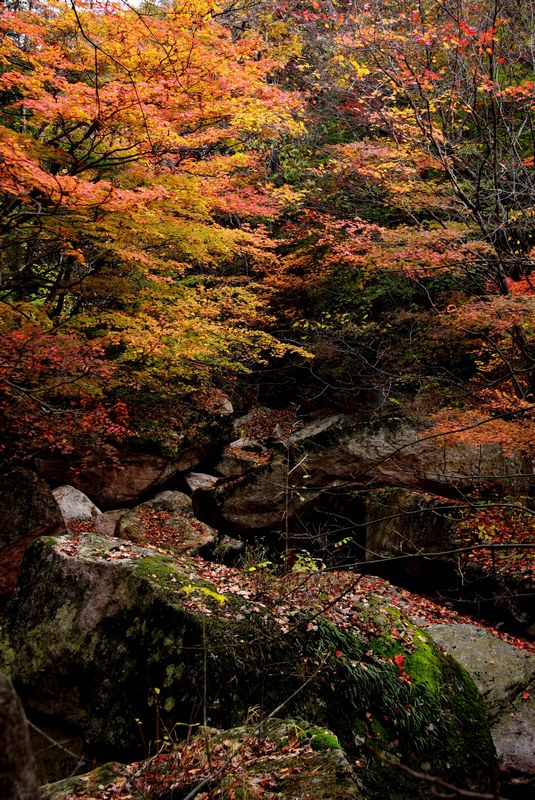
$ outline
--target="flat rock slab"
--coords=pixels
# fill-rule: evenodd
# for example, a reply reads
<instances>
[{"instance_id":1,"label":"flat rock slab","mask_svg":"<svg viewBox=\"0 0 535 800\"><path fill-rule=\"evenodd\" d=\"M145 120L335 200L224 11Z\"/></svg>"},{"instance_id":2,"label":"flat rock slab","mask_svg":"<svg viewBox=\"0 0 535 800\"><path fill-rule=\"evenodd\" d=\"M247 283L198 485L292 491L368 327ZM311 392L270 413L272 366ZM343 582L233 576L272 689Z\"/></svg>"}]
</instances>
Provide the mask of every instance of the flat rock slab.
<instances>
[{"instance_id":1,"label":"flat rock slab","mask_svg":"<svg viewBox=\"0 0 535 800\"><path fill-rule=\"evenodd\" d=\"M191 472L184 478L189 488L192 492L202 488L210 488L214 486L219 479L217 476L209 475L210 474Z\"/></svg>"},{"instance_id":2,"label":"flat rock slab","mask_svg":"<svg viewBox=\"0 0 535 800\"><path fill-rule=\"evenodd\" d=\"M71 800L79 795L86 795L90 791L97 800L99 793L104 798L110 787L115 787L117 779L123 776L125 771L124 765L116 762L109 762L88 773L74 776L55 782L51 782L41 786L41 800Z\"/></svg>"},{"instance_id":3,"label":"flat rock slab","mask_svg":"<svg viewBox=\"0 0 535 800\"><path fill-rule=\"evenodd\" d=\"M133 765L107 764L91 773L42 786L43 800L74 800L78 797L100 800L124 793L125 784L129 786L128 795L137 800L147 797L185 797L201 783L203 775L210 773L210 766L218 767L220 762L228 765L210 784L210 796L261 798L274 796L280 800L361 800L363 794L352 768L336 737L330 731L313 727L301 721L271 719L261 727L253 725L222 731L207 730L206 735L194 737L188 741L187 754L180 746L156 760L152 759ZM213 765L209 765L206 753L206 736L210 741ZM137 779L128 784L134 772Z\"/></svg>"}]
</instances>

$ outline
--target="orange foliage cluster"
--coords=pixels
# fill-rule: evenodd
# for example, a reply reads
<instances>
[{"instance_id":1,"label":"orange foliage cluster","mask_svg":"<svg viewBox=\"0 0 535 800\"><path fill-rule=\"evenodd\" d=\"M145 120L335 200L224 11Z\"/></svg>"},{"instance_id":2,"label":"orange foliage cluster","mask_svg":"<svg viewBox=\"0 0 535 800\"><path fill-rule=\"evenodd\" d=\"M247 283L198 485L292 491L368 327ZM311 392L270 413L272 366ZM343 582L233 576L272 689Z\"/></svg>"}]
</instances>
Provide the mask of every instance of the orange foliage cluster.
<instances>
[{"instance_id":1,"label":"orange foliage cluster","mask_svg":"<svg viewBox=\"0 0 535 800\"><path fill-rule=\"evenodd\" d=\"M17 431L19 450L63 442L72 434L59 431L66 413L81 414L82 405L109 408L124 400L135 413L134 395L157 396L159 386L175 379L183 396L210 382L215 365L229 373L247 369L257 356L285 347L258 329L265 316L256 286L243 279L242 272L273 262L273 246L260 223L275 217L282 208L254 153L257 142L299 132L297 95L281 89L267 78L282 64L272 59L258 35L237 38L213 16L213 2L192 0L151 13L120 2L67 4L48 0L22 9L2 6L0 26L0 182L2 301L8 303L2 334L8 343L22 336L28 353L35 342L34 363L51 367L30 372L11 346L4 350L1 390L3 407L10 419L16 417L22 399L29 439L24 445ZM185 274L212 272L211 282L183 283ZM99 353L86 370L80 370L81 357L75 353ZM47 341L52 358L42 361L39 347ZM232 271L232 280L218 278L217 270ZM56 382L52 360L64 374ZM108 434L120 433L110 422ZM141 418L148 411L140 399ZM183 412L175 408L175 423Z\"/></svg>"},{"instance_id":2,"label":"orange foliage cluster","mask_svg":"<svg viewBox=\"0 0 535 800\"><path fill-rule=\"evenodd\" d=\"M489 247L484 242L471 240L469 231L462 225L451 225L446 229L438 227L426 228L401 225L391 228L368 222L357 217L350 220L336 219L326 214L314 211L305 211L298 221L287 224L284 234L287 238L292 237L298 246L276 268L270 270L267 283L282 286L288 281L296 287L301 283L306 288L321 282L336 268L354 270L355 284L363 286L370 277L382 271L401 273L416 281L432 277L441 272L463 274L467 266L488 255Z\"/></svg>"},{"instance_id":3,"label":"orange foliage cluster","mask_svg":"<svg viewBox=\"0 0 535 800\"><path fill-rule=\"evenodd\" d=\"M488 444L496 444L501 446L505 454L510 456L520 452L532 459L535 455L535 420L533 412L535 408L531 403L514 401L509 398L504 402L495 404L487 409L480 407L476 410L460 410L446 408L434 415L432 434L440 435L440 441L445 441L451 444L462 443L483 445ZM518 414L518 404L520 404L522 413Z\"/></svg>"},{"instance_id":4,"label":"orange foliage cluster","mask_svg":"<svg viewBox=\"0 0 535 800\"><path fill-rule=\"evenodd\" d=\"M62 3L49 3L28 12L3 9L0 87L11 101L3 104L0 191L13 199L7 208L6 225L21 230L20 209L26 205L49 227L49 234L77 241L92 231L80 230L79 221L96 223L99 247L125 241L117 222L126 223L121 211L135 218L128 223L128 237L152 234L155 212L204 219L212 212L253 215L274 213L275 205L262 190L249 185L240 196L240 172L249 163L247 154L211 157L199 170L198 152L248 135L274 135L288 131L294 124L291 114L298 101L265 80L277 64L263 53L262 43L253 36L234 43L226 30L210 21L211 2L192 0L150 18L113 2L97 13L91 3L69 9ZM100 237L108 214L114 214L108 233L115 235L109 244ZM202 206L183 195L193 190L204 198ZM138 247L137 256L151 261L146 247Z\"/></svg>"}]
</instances>

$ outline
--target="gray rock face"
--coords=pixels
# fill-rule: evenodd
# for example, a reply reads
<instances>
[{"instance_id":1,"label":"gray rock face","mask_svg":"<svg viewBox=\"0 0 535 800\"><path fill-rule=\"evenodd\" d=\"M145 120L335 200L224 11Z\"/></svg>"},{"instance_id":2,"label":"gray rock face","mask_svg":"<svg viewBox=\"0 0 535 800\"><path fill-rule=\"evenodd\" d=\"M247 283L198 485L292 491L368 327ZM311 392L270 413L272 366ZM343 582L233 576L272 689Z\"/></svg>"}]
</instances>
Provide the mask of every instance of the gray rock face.
<instances>
[{"instance_id":1,"label":"gray rock face","mask_svg":"<svg viewBox=\"0 0 535 800\"><path fill-rule=\"evenodd\" d=\"M13 590L24 551L30 542L36 537L42 535L57 535L65 533L64 522L57 504L47 484L33 472L24 468L15 468L1 478L0 483L0 594L6 594Z\"/></svg>"},{"instance_id":2,"label":"gray rock face","mask_svg":"<svg viewBox=\"0 0 535 800\"><path fill-rule=\"evenodd\" d=\"M212 488L217 482L219 477L208 474L191 472L184 478L189 488L192 492L202 488Z\"/></svg>"},{"instance_id":3,"label":"gray rock face","mask_svg":"<svg viewBox=\"0 0 535 800\"><path fill-rule=\"evenodd\" d=\"M159 493L150 501L154 510L181 513L190 517L193 513L193 508L191 498L183 492L167 490Z\"/></svg>"},{"instance_id":4,"label":"gray rock face","mask_svg":"<svg viewBox=\"0 0 535 800\"><path fill-rule=\"evenodd\" d=\"M460 663L469 672L480 692L490 717L494 719L500 715L535 676L535 656L504 641L483 628L473 625L459 623L455 624L432 625L427 629L432 638Z\"/></svg>"},{"instance_id":5,"label":"gray rock face","mask_svg":"<svg viewBox=\"0 0 535 800\"><path fill-rule=\"evenodd\" d=\"M35 467L40 476L53 483L69 484L90 496L99 507L107 509L135 503L139 497L155 490L175 475L191 470L204 454L201 447L186 448L180 458L168 460L160 456L130 452L126 450L118 453L113 460L107 452L96 452L89 455L80 463L75 464L68 461L51 458L36 458Z\"/></svg>"},{"instance_id":6,"label":"gray rock face","mask_svg":"<svg viewBox=\"0 0 535 800\"><path fill-rule=\"evenodd\" d=\"M292 517L316 500L321 493L345 486L399 486L419 491L450 495L455 489L463 492L479 487L482 474L498 493L506 491L512 493L526 488L529 479L512 477L529 469L520 458L507 458L499 445L449 444L428 434L429 429L395 419L371 423L359 423L344 415L335 415L317 421L294 433L281 443L275 445L275 454L267 464L253 466L250 452L245 465L245 451L226 453L218 468L226 476L212 488L200 489L194 496L195 505L201 515L216 526L228 524L243 530L251 530L280 526L286 515Z\"/></svg>"},{"instance_id":7,"label":"gray rock face","mask_svg":"<svg viewBox=\"0 0 535 800\"><path fill-rule=\"evenodd\" d=\"M21 703L10 681L4 673L0 672L0 797L4 800L39 800L40 795L36 775L34 758L31 749L27 723Z\"/></svg>"},{"instance_id":8,"label":"gray rock face","mask_svg":"<svg viewBox=\"0 0 535 800\"><path fill-rule=\"evenodd\" d=\"M501 766L505 769L511 769L535 775L535 656L507 643L485 630L472 625L461 624L429 626L428 631L432 638L460 663L472 677L480 692L492 724L491 731Z\"/></svg>"},{"instance_id":9,"label":"gray rock face","mask_svg":"<svg viewBox=\"0 0 535 800\"><path fill-rule=\"evenodd\" d=\"M93 521L94 529L95 533L108 537L116 536L117 526L120 520L128 511L128 509L118 509L113 511L104 512L98 515Z\"/></svg>"},{"instance_id":10,"label":"gray rock face","mask_svg":"<svg viewBox=\"0 0 535 800\"><path fill-rule=\"evenodd\" d=\"M302 468L317 480L320 476L352 478L356 480L375 480L388 485L398 485L440 493L440 487L464 490L478 485L482 474L498 486L510 487L510 476L519 472L519 459L507 459L499 445L485 445L481 447L467 444L450 444L429 434L428 428L397 419L384 420L376 423L359 423L341 414L315 422L289 437L288 442L291 447L302 451L307 456ZM519 487L527 485L527 479L516 479Z\"/></svg>"},{"instance_id":11,"label":"gray rock face","mask_svg":"<svg viewBox=\"0 0 535 800\"><path fill-rule=\"evenodd\" d=\"M491 730L493 740L503 769L520 772L530 776L535 775L535 680L526 689L525 693L520 693L510 707L494 725ZM526 693L528 697L522 697Z\"/></svg>"},{"instance_id":12,"label":"gray rock face","mask_svg":"<svg viewBox=\"0 0 535 800\"><path fill-rule=\"evenodd\" d=\"M389 557L412 553L442 552L454 548L456 544L454 530L460 511L454 508L455 504L446 498L439 498L411 490L392 488L373 492L366 499L366 537L367 559L374 560L378 557Z\"/></svg>"},{"instance_id":13,"label":"gray rock face","mask_svg":"<svg viewBox=\"0 0 535 800\"><path fill-rule=\"evenodd\" d=\"M52 493L58 505L63 518L66 523L70 521L93 521L101 512L93 502L83 493L72 486L66 485L54 489Z\"/></svg>"}]
</instances>

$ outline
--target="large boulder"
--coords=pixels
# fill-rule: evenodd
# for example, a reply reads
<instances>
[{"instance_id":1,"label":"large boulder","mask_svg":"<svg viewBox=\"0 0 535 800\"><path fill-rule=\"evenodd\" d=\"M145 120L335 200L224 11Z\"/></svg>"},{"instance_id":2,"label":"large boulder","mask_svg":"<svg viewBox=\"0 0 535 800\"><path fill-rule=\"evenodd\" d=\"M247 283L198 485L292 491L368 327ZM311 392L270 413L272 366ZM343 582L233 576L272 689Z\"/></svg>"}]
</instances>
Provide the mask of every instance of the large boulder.
<instances>
[{"instance_id":1,"label":"large boulder","mask_svg":"<svg viewBox=\"0 0 535 800\"><path fill-rule=\"evenodd\" d=\"M9 679L4 673L0 671L0 797L4 800L39 800L40 795L37 781L34 758L31 748L27 721L20 701Z\"/></svg>"},{"instance_id":2,"label":"large boulder","mask_svg":"<svg viewBox=\"0 0 535 800\"><path fill-rule=\"evenodd\" d=\"M52 493L58 505L63 518L66 523L74 521L92 521L102 513L92 501L83 493L77 489L68 485L55 488Z\"/></svg>"},{"instance_id":3,"label":"large boulder","mask_svg":"<svg viewBox=\"0 0 535 800\"><path fill-rule=\"evenodd\" d=\"M310 490L304 487L297 489L288 480L288 467L286 457L278 454L268 464L258 469L250 470L238 477L223 479L212 486L202 487L193 492L193 504L197 516L215 527L223 527L233 531L241 532L274 528L283 529L285 517L292 517L321 494L318 488Z\"/></svg>"},{"instance_id":4,"label":"large boulder","mask_svg":"<svg viewBox=\"0 0 535 800\"><path fill-rule=\"evenodd\" d=\"M535 655L502 640L486 630L473 625L460 624L432 625L427 629L432 638L460 663L472 677L480 692L492 725L491 730L501 768L535 776Z\"/></svg>"},{"instance_id":5,"label":"large boulder","mask_svg":"<svg viewBox=\"0 0 535 800\"><path fill-rule=\"evenodd\" d=\"M190 497L178 491L166 491L157 495L154 499L140 505L122 514L117 523L115 532L117 536L140 544L149 539L151 530L157 528L159 541L166 544L174 553L195 555L204 549L215 545L218 539L218 532L195 518Z\"/></svg>"},{"instance_id":6,"label":"large boulder","mask_svg":"<svg viewBox=\"0 0 535 800\"><path fill-rule=\"evenodd\" d=\"M39 457L35 459L35 470L51 484L66 484L71 485L90 496L99 507L107 509L132 504L160 487L175 476L189 471L198 463L204 452L200 446L187 448L176 458L165 458L159 455L144 453L124 449L112 454L106 450L93 452L78 460L65 458Z\"/></svg>"},{"instance_id":7,"label":"large boulder","mask_svg":"<svg viewBox=\"0 0 535 800\"><path fill-rule=\"evenodd\" d=\"M211 796L259 798L275 796L280 800L360 800L363 796L354 771L336 736L327 730L316 728L301 720L286 720L272 719L258 725L252 724L224 731L209 730L188 740L187 749L177 746L159 757L130 765L108 764L89 774L68 779L43 787L43 800L72 800L89 792L97 800L102 790L102 798L121 793L133 776L141 796L162 799L184 797L203 783L203 775L218 773L208 782Z\"/></svg>"},{"instance_id":8,"label":"large boulder","mask_svg":"<svg viewBox=\"0 0 535 800\"><path fill-rule=\"evenodd\" d=\"M299 472L309 476L307 485L324 483L328 479L340 479L409 487L439 494L445 489L448 496L453 491L461 492L479 487L484 474L488 486L494 484L497 489L512 491L512 487L523 488L529 485L529 478L517 478L525 465L520 456L507 456L499 444L452 444L442 438L434 436L425 423L418 424L397 418L361 423L343 414L319 420L292 434L286 442L294 453L291 466L300 463Z\"/></svg>"},{"instance_id":9,"label":"large boulder","mask_svg":"<svg viewBox=\"0 0 535 800\"><path fill-rule=\"evenodd\" d=\"M319 609L327 584L306 589L306 607L299 607L286 579L270 585L270 594L255 592L251 575L187 557L172 558L130 544L89 534L81 537L41 538L29 549L4 629L4 659L26 704L40 713L61 718L77 726L97 754L130 756L139 746L141 730L147 743L159 735L157 730L202 721L204 708L209 724L225 729L243 723L255 707L269 713L280 707L317 725L331 728L354 758L365 743L419 770L432 763L434 773L466 786L481 790L493 786L494 754L484 712L472 680L454 661L441 653L427 635L394 610L371 597L352 598L350 605L345 591L340 613L341 627L322 617ZM425 797L425 786L393 776L383 764L372 759L366 798L389 796L392 800Z\"/></svg>"},{"instance_id":10,"label":"large boulder","mask_svg":"<svg viewBox=\"0 0 535 800\"><path fill-rule=\"evenodd\" d=\"M24 468L16 468L2 476L0 483L0 594L7 594L13 590L24 551L33 539L41 535L53 535L65 533L64 522L57 504L47 484L32 471Z\"/></svg>"},{"instance_id":11,"label":"large boulder","mask_svg":"<svg viewBox=\"0 0 535 800\"><path fill-rule=\"evenodd\" d=\"M392 558L414 554L438 553L443 557L458 544L455 528L460 512L459 506L449 499L407 489L393 487L371 492L366 499L365 509L366 525L366 556L368 561L374 561L378 558Z\"/></svg>"},{"instance_id":12,"label":"large boulder","mask_svg":"<svg viewBox=\"0 0 535 800\"><path fill-rule=\"evenodd\" d=\"M530 478L518 477L530 471L520 456L509 457L498 444L450 443L429 433L430 427L396 419L362 423L344 415L335 415L318 420L293 433L281 442L273 443L273 455L267 464L264 457L253 461L248 457L248 469L241 452L239 468L230 463L227 453L223 460L221 470L226 475L214 487L202 488L194 493L194 501L200 513L216 527L228 525L247 530L280 526L285 518L294 516L316 500L322 492L333 492L366 486L398 486L450 497L462 497L463 493L480 488L483 475L487 487L492 487L496 493L514 493L526 489Z\"/></svg>"}]
</instances>

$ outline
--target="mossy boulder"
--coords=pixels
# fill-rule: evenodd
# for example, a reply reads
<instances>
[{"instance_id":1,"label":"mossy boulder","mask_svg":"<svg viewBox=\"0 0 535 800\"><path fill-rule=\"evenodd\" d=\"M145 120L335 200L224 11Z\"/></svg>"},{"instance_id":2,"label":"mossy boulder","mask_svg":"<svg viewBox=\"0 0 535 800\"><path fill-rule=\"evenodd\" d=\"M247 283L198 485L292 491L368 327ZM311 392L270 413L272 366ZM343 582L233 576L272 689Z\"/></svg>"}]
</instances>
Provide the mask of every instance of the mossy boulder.
<instances>
[{"instance_id":1,"label":"mossy boulder","mask_svg":"<svg viewBox=\"0 0 535 800\"><path fill-rule=\"evenodd\" d=\"M362 790L348 759L334 735L329 730L313 728L301 720L271 719L262 724L251 724L224 731L206 730L184 743L165 747L156 759L149 759L133 765L108 764L90 773L42 787L43 800L74 800L78 797L98 800L127 791L129 797L141 800L166 800L185 796L203 781L203 775L216 774L205 787L213 797L232 797L249 800L275 796L281 800L362 800ZM315 747L314 742L320 738L334 742L335 746Z\"/></svg>"},{"instance_id":2,"label":"mossy boulder","mask_svg":"<svg viewBox=\"0 0 535 800\"><path fill-rule=\"evenodd\" d=\"M59 717L77 726L94 752L109 757L130 757L158 738L163 728L171 732L202 721L204 705L208 723L222 729L240 725L254 712L263 715L279 707L332 731L353 759L378 748L418 770L428 762L437 774L474 789L491 789L496 763L485 714L473 682L457 663L437 649L430 638L395 610L367 599L352 614L362 625L341 629L316 613L322 595L310 596L310 609L296 607L286 619L281 619L273 597L254 595L241 572L183 556L175 559L148 549L91 534L84 537L40 538L28 551L4 631L4 660L26 705L42 713ZM383 797L389 769L371 760L376 766L366 774L366 798ZM396 777L394 784L405 787L391 797L427 796L424 786L405 785ZM287 595L287 584L271 585L270 594Z\"/></svg>"}]
</instances>

